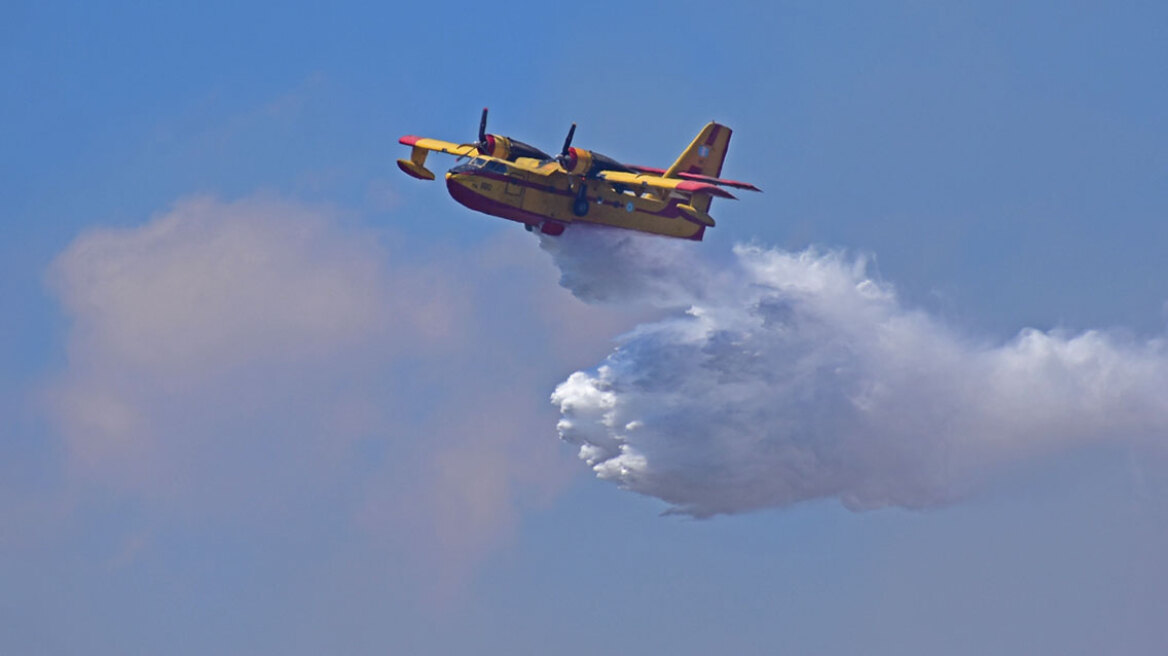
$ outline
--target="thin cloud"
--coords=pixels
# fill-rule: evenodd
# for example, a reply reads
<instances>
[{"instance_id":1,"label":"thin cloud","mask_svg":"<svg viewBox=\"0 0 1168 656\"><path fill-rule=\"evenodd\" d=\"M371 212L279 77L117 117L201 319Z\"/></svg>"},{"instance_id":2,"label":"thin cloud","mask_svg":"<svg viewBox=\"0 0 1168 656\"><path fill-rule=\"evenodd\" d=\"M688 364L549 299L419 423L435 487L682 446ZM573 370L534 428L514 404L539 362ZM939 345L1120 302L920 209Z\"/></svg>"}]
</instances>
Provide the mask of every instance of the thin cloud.
<instances>
[{"instance_id":1,"label":"thin cloud","mask_svg":"<svg viewBox=\"0 0 1168 656\"><path fill-rule=\"evenodd\" d=\"M551 497L571 474L560 449L547 439L555 414L540 401L541 389L581 353L602 353L613 323L604 312L581 313L581 304L554 284L554 271L522 233L467 253L436 251L426 258L402 257L407 245L371 228L347 225L326 209L262 196L228 202L201 197L185 199L139 227L91 230L79 236L54 262L48 279L70 323L66 365L52 380L46 395L49 418L61 437L69 487L79 493L133 499L149 518L193 518L213 525L296 526L308 521L357 532L367 541L444 575L423 578L454 589L483 555L507 540L523 508Z\"/></svg>"}]
</instances>

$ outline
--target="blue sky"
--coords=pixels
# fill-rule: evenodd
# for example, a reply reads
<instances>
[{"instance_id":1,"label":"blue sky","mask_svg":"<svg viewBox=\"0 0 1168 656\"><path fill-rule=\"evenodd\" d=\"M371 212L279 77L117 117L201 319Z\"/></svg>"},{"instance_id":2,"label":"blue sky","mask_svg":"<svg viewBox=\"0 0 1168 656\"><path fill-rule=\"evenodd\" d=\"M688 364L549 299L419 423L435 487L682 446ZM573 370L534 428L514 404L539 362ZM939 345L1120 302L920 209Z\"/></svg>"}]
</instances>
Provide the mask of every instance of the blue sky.
<instances>
[{"instance_id":1,"label":"blue sky","mask_svg":"<svg viewBox=\"0 0 1168 656\"><path fill-rule=\"evenodd\" d=\"M553 149L577 121L576 143L637 164L666 166L708 119L735 128L724 174L760 185L766 193L713 205L718 222L702 246L716 260L744 241L796 250L811 245L868 254L907 306L922 308L971 340L1006 341L1024 327L1162 336L1168 287L1163 268L1168 202L1168 10L1158 3L719 3L577 5L459 3L328 7L205 3L198 7L14 3L0 22L0 421L0 650L6 653L601 653L1156 653L1168 645L1164 451L1103 445L1016 463L973 496L945 509L852 512L829 500L703 521L660 515L666 505L596 480L557 437L550 391L571 372L594 366L650 310L583 305L558 286L556 266L518 226L473 213L396 169L401 134L471 140L481 106L491 107L490 130Z\"/></svg>"}]
</instances>

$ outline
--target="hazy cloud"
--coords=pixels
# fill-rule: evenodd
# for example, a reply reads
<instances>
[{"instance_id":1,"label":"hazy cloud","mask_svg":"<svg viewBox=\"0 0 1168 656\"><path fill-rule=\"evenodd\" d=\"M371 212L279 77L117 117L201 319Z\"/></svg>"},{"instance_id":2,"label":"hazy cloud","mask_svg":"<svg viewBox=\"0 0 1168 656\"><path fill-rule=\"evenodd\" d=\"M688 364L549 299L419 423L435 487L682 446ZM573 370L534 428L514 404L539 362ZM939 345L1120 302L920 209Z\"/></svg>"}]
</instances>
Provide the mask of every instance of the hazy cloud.
<instances>
[{"instance_id":1,"label":"hazy cloud","mask_svg":"<svg viewBox=\"0 0 1168 656\"><path fill-rule=\"evenodd\" d=\"M130 495L156 516L188 516L263 524L309 517L348 517L350 528L414 554L425 566L438 567L448 587L515 526L521 509L553 494L570 473L556 444L545 439L556 418L540 400L553 376L581 358L602 354L614 324L611 313L590 311L554 284L554 270L521 231L467 253L437 249L421 259L394 236L346 222L328 209L255 196L230 203L210 198L188 198L139 227L94 229L78 237L54 262L49 279L70 321L67 363L46 393L49 414L63 439L69 477L80 487Z\"/></svg>"},{"instance_id":2,"label":"hazy cloud","mask_svg":"<svg viewBox=\"0 0 1168 656\"><path fill-rule=\"evenodd\" d=\"M324 358L353 345L388 336L397 301L388 294L384 252L375 241L336 229L323 211L276 200L249 199L227 204L206 197L180 201L172 210L137 228L91 230L80 237L53 263L52 284L75 324L74 353L175 375L197 375L259 359L307 360Z\"/></svg>"}]
</instances>

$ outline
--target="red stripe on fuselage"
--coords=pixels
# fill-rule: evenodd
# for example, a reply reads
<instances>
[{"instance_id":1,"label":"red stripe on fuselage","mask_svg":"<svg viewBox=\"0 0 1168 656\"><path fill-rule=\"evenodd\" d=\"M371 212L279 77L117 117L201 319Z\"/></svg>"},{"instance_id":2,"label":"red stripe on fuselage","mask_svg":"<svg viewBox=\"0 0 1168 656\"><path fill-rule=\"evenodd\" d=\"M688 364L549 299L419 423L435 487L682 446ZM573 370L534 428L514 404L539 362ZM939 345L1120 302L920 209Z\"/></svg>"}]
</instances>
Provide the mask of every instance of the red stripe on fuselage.
<instances>
[{"instance_id":1,"label":"red stripe on fuselage","mask_svg":"<svg viewBox=\"0 0 1168 656\"><path fill-rule=\"evenodd\" d=\"M447 185L450 195L459 203L473 210L499 217L527 224L537 225L548 218L498 201L475 192L468 187L448 177Z\"/></svg>"},{"instance_id":2,"label":"red stripe on fuselage","mask_svg":"<svg viewBox=\"0 0 1168 656\"><path fill-rule=\"evenodd\" d=\"M545 220L553 220L546 216L531 212L493 199L477 192L447 177L447 187L452 197L461 204L471 209L499 217L526 223L536 224ZM545 193L550 193L561 196L567 199L576 196L573 192L562 190L499 174L481 171L474 173L462 173L458 175L488 179L502 183L508 183ZM680 219L688 221L704 228L703 224L686 216L677 209L679 203L678 199L671 199L663 209L655 212L640 208L636 209L640 213L667 219ZM607 202L592 198L591 201L620 208L623 204L615 201Z\"/></svg>"},{"instance_id":3,"label":"red stripe on fuselage","mask_svg":"<svg viewBox=\"0 0 1168 656\"><path fill-rule=\"evenodd\" d=\"M473 173L463 173L460 175L468 175L514 185L543 192L566 197L573 197L574 193L568 190L564 190L551 186L538 184L527 180L492 172L478 171Z\"/></svg>"}]
</instances>

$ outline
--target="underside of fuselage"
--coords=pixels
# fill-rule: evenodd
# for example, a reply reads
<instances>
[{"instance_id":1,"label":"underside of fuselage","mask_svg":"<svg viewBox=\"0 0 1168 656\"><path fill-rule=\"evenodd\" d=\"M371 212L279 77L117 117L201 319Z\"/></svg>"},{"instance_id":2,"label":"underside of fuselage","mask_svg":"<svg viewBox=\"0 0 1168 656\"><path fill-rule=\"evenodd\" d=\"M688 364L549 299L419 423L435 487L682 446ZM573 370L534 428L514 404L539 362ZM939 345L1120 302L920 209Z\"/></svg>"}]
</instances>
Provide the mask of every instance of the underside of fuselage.
<instances>
[{"instance_id":1,"label":"underside of fuselage","mask_svg":"<svg viewBox=\"0 0 1168 656\"><path fill-rule=\"evenodd\" d=\"M560 188L536 175L527 178L463 165L454 167L445 176L449 193L456 201L470 209L490 215L519 222L550 235L559 235L572 223L591 223L692 240L702 240L706 227L686 217L678 208L679 201L615 188L601 180L583 180L577 189L566 187Z\"/></svg>"},{"instance_id":2,"label":"underside of fuselage","mask_svg":"<svg viewBox=\"0 0 1168 656\"><path fill-rule=\"evenodd\" d=\"M447 173L446 178L447 187L450 194L456 201L470 209L494 216L537 226L549 218L524 209L521 204L509 203L502 199L496 199L492 193L494 185L485 179L469 174ZM521 195L515 199L521 201Z\"/></svg>"}]
</instances>

